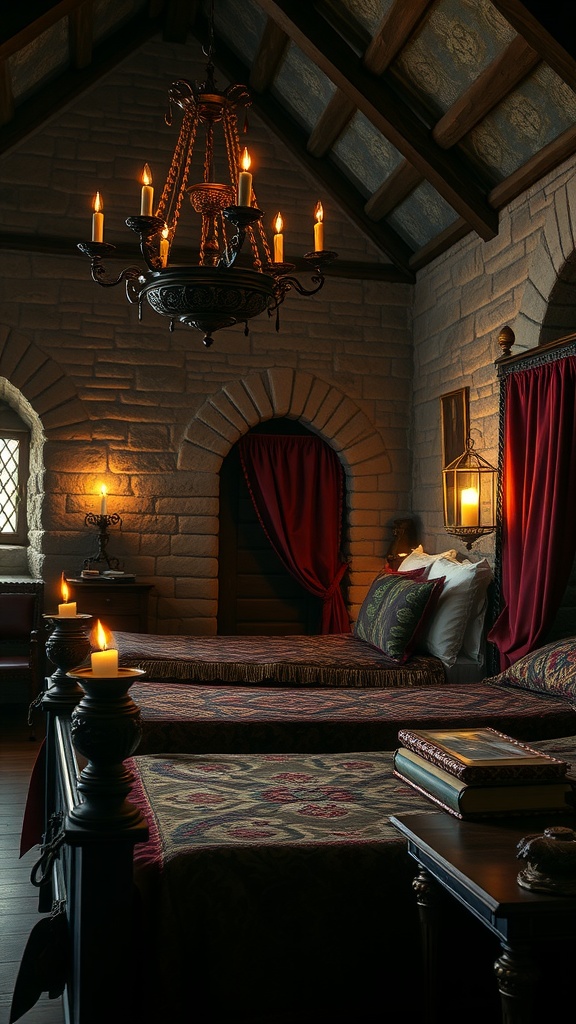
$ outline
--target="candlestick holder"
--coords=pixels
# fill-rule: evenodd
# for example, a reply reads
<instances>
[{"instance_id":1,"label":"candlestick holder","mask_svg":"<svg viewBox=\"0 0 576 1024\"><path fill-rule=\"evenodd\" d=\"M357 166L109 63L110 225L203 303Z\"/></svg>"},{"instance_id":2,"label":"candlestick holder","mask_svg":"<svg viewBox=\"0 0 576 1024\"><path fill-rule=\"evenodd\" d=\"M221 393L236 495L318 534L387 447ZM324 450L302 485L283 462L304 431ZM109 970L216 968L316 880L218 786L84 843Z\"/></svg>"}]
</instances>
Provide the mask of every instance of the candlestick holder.
<instances>
[{"instance_id":1,"label":"candlestick holder","mask_svg":"<svg viewBox=\"0 0 576 1024\"><path fill-rule=\"evenodd\" d=\"M106 550L110 536L108 530L110 526L114 526L122 523L121 517L116 513L111 515L88 513L85 517L85 525L90 526L96 526L98 530L98 546L96 554L85 559L83 565L83 569L90 569L92 565L105 562L109 569L115 570L118 569L120 564L118 559L109 557Z\"/></svg>"},{"instance_id":2,"label":"candlestick holder","mask_svg":"<svg viewBox=\"0 0 576 1024\"><path fill-rule=\"evenodd\" d=\"M141 826L145 820L138 808L127 799L134 776L123 762L135 751L141 739L142 727L140 710L127 691L135 680L145 673L142 669L119 668L115 677L96 677L91 668L76 668L68 674L83 691L83 696L71 713L71 735L75 748L88 760L79 777L78 788L83 800L69 812L67 824L100 831L107 828L116 832Z\"/></svg>"},{"instance_id":3,"label":"candlestick holder","mask_svg":"<svg viewBox=\"0 0 576 1024\"><path fill-rule=\"evenodd\" d=\"M69 669L81 665L91 652L91 646L89 627L92 618L91 614L80 614L73 616L64 616L44 614L43 618L52 628L45 645L47 657L56 668L52 675L47 678L47 689L43 696L43 704L76 704L83 692L79 684L68 676Z\"/></svg>"}]
</instances>

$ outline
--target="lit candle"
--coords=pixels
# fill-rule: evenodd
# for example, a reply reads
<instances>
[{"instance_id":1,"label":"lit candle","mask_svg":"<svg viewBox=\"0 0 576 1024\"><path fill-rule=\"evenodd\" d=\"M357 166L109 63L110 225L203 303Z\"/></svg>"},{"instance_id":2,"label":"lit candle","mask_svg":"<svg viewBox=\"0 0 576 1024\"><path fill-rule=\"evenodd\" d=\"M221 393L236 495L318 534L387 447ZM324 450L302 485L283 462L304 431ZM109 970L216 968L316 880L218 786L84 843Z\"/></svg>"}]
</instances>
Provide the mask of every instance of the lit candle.
<instances>
[{"instance_id":1,"label":"lit candle","mask_svg":"<svg viewBox=\"0 0 576 1024\"><path fill-rule=\"evenodd\" d=\"M239 173L238 188L238 195L237 200L238 206L251 206L252 182L252 175L249 171L251 160L247 148L245 148L243 153L242 162L242 166L243 170Z\"/></svg>"},{"instance_id":2,"label":"lit candle","mask_svg":"<svg viewBox=\"0 0 576 1024\"><path fill-rule=\"evenodd\" d=\"M275 230L276 232L273 239L274 247L274 263L283 263L283 236L282 232L283 228L283 220L279 211L275 221Z\"/></svg>"},{"instance_id":3,"label":"lit candle","mask_svg":"<svg viewBox=\"0 0 576 1024\"><path fill-rule=\"evenodd\" d=\"M103 203L99 192L97 191L93 202L92 229L92 242L103 242L103 230L104 224Z\"/></svg>"},{"instance_id":4,"label":"lit candle","mask_svg":"<svg viewBox=\"0 0 576 1024\"><path fill-rule=\"evenodd\" d=\"M61 588L61 594L63 603L58 604L58 615L64 617L72 617L77 615L77 606L76 602L68 602L69 594L69 589L62 573Z\"/></svg>"},{"instance_id":5,"label":"lit candle","mask_svg":"<svg viewBox=\"0 0 576 1024\"><path fill-rule=\"evenodd\" d=\"M102 485L100 489L101 496L100 509L100 515L104 517L107 513L107 499L106 497L107 493L107 489L105 485Z\"/></svg>"},{"instance_id":6,"label":"lit candle","mask_svg":"<svg viewBox=\"0 0 576 1024\"><path fill-rule=\"evenodd\" d=\"M141 216L152 216L153 212L153 206L154 190L152 186L152 177L149 165L145 163L142 176L141 205Z\"/></svg>"},{"instance_id":7,"label":"lit candle","mask_svg":"<svg viewBox=\"0 0 576 1024\"><path fill-rule=\"evenodd\" d=\"M165 268L167 264L168 259L169 247L169 243L168 239L169 231L168 227L165 227L162 232L162 237L160 241L160 256L162 263L162 267Z\"/></svg>"},{"instance_id":8,"label":"lit candle","mask_svg":"<svg viewBox=\"0 0 576 1024\"><path fill-rule=\"evenodd\" d=\"M105 631L101 624L100 620L97 621L97 640L100 651L91 653L91 667L94 675L101 678L110 678L118 675L118 650L112 648L108 649L106 635Z\"/></svg>"},{"instance_id":9,"label":"lit candle","mask_svg":"<svg viewBox=\"0 0 576 1024\"><path fill-rule=\"evenodd\" d=\"M472 487L462 489L461 496L461 526L476 526L479 522L479 496L476 488Z\"/></svg>"},{"instance_id":10,"label":"lit candle","mask_svg":"<svg viewBox=\"0 0 576 1024\"><path fill-rule=\"evenodd\" d=\"M324 245L323 207L319 200L315 209L316 222L314 225L314 251L319 252L323 251Z\"/></svg>"}]
</instances>

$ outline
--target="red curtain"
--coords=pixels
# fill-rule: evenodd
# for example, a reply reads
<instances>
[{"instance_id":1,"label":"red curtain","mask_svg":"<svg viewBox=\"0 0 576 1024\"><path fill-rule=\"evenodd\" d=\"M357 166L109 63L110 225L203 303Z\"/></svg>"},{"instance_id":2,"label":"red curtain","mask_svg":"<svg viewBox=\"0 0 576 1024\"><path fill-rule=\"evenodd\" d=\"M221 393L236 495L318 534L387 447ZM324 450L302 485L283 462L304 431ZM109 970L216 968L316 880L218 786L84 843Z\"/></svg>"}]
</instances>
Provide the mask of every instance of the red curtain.
<instances>
[{"instance_id":1,"label":"red curtain","mask_svg":"<svg viewBox=\"0 0 576 1024\"><path fill-rule=\"evenodd\" d=\"M272 546L286 568L306 590L322 599L321 633L350 632L350 623L339 584L348 566L339 557L343 493L343 474L340 462L334 451L317 436L246 434L239 441L240 457L248 487L260 522Z\"/></svg>"},{"instance_id":2,"label":"red curtain","mask_svg":"<svg viewBox=\"0 0 576 1024\"><path fill-rule=\"evenodd\" d=\"M556 614L567 585L576 550L576 357L569 357L508 376L506 381L503 459L502 558L502 610L488 637L499 649L502 670L542 644Z\"/></svg>"}]
</instances>

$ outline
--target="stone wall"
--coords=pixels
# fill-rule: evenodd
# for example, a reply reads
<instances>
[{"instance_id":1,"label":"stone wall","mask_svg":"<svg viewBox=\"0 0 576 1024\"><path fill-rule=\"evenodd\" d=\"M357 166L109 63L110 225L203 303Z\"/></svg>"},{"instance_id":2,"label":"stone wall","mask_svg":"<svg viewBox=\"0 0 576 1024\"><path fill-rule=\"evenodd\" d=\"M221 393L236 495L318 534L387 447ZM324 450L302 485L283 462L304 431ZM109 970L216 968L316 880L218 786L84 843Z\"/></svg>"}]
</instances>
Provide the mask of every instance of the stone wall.
<instances>
[{"instance_id":1,"label":"stone wall","mask_svg":"<svg viewBox=\"0 0 576 1024\"><path fill-rule=\"evenodd\" d=\"M411 465L409 443L412 366L409 286L331 277L319 294L308 299L290 292L280 311L280 331L266 315L250 322L247 338L241 326L217 333L212 349L204 349L200 333L182 326L170 334L167 322L146 308L140 324L135 306L128 305L122 287L101 289L90 279L87 259L76 251L76 242L89 239L92 196L100 189L105 203L105 240L115 243L133 243L123 218L139 211L139 176L146 161L159 181L167 166L175 136L163 124L168 84L176 77L201 78L204 70L188 49L152 41L11 152L0 157L0 181L4 228L30 237L28 251L0 252L0 376L18 390L30 421L37 419L36 466L32 492L31 562L46 580L46 605L55 608L60 573L76 574L95 547L95 531L84 526L85 513L98 511L100 484L109 488L108 510L122 516L121 528L112 529L108 550L143 581L153 582L158 600L152 629L206 634L216 631L219 468L231 445L251 426L274 415L298 418L338 451L347 477L348 523L344 554L349 559L348 598L352 618L390 543L392 519L410 512ZM317 189L250 111L249 134L258 204L273 218L280 207L285 223L285 258L310 250ZM324 196L325 244L347 260L383 261L382 257ZM61 255L44 255L42 239L48 234L61 238ZM115 264L119 269L138 260L133 256Z\"/></svg>"}]
</instances>

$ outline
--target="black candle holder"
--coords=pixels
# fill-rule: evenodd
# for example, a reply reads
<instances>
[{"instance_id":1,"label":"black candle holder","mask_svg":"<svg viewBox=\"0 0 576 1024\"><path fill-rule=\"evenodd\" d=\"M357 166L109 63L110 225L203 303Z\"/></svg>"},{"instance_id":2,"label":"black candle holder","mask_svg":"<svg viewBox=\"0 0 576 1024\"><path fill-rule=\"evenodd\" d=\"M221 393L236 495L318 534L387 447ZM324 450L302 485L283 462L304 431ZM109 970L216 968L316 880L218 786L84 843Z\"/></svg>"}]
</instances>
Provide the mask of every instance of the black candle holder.
<instances>
[{"instance_id":1,"label":"black candle holder","mask_svg":"<svg viewBox=\"0 0 576 1024\"><path fill-rule=\"evenodd\" d=\"M83 799L69 813L66 824L90 830L108 830L115 833L141 826L144 820L140 810L127 799L134 776L123 762L136 750L142 735L141 711L127 691L136 679L144 674L142 669L119 668L116 677L97 677L90 668L78 668L69 673L75 683L85 692L71 714L71 735L74 746L88 761L79 776L78 790Z\"/></svg>"},{"instance_id":2,"label":"black candle holder","mask_svg":"<svg viewBox=\"0 0 576 1024\"><path fill-rule=\"evenodd\" d=\"M91 614L80 614L73 616L65 616L44 614L43 618L52 628L45 645L46 655L56 669L46 680L47 688L43 695L43 705L56 704L76 704L83 691L77 682L68 675L69 670L82 664L91 652L91 643L89 631L89 625L92 619Z\"/></svg>"},{"instance_id":3,"label":"black candle holder","mask_svg":"<svg viewBox=\"0 0 576 1024\"><path fill-rule=\"evenodd\" d=\"M118 559L109 557L106 550L109 539L109 527L123 523L121 517L116 513L111 515L88 513L85 517L85 525L90 526L96 526L98 530L98 546L96 554L85 559L83 565L84 570L90 569L92 565L104 562L110 570L117 570L120 564Z\"/></svg>"}]
</instances>

